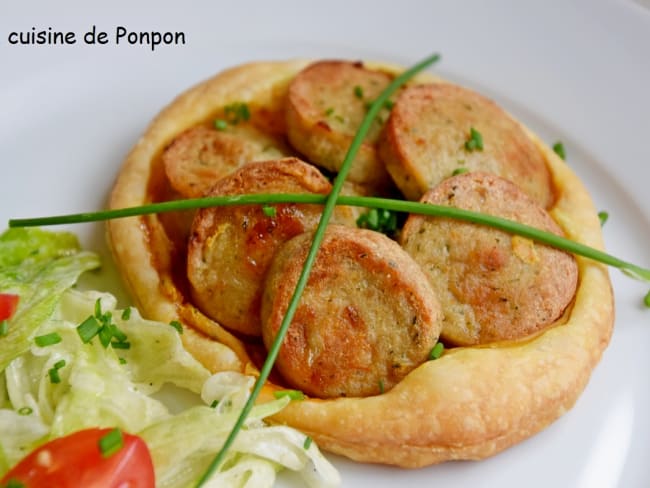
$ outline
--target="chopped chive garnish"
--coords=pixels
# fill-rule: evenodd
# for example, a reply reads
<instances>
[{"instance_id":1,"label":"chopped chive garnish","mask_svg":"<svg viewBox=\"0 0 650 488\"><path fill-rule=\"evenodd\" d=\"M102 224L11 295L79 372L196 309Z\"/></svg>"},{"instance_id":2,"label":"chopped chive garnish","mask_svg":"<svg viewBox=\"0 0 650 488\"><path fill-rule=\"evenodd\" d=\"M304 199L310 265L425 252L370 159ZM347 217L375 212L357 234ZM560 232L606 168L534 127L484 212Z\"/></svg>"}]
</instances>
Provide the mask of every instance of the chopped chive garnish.
<instances>
[{"instance_id":1,"label":"chopped chive garnish","mask_svg":"<svg viewBox=\"0 0 650 488\"><path fill-rule=\"evenodd\" d=\"M293 390L281 390L273 392L275 398L279 399L284 397L288 397L292 400L296 400L297 401L306 399L303 392L299 390Z\"/></svg>"},{"instance_id":2,"label":"chopped chive garnish","mask_svg":"<svg viewBox=\"0 0 650 488\"><path fill-rule=\"evenodd\" d=\"M263 214L267 217L274 218L276 215L276 208L272 206L266 205L265 204L262 208Z\"/></svg>"},{"instance_id":3,"label":"chopped chive garnish","mask_svg":"<svg viewBox=\"0 0 650 488\"><path fill-rule=\"evenodd\" d=\"M214 408L213 409L217 407L219 403L219 400L216 400L216 399L212 401L210 405L210 408Z\"/></svg>"},{"instance_id":4,"label":"chopped chive garnish","mask_svg":"<svg viewBox=\"0 0 650 488\"><path fill-rule=\"evenodd\" d=\"M111 345L113 349L121 349L125 350L130 349L131 345L130 342L124 341L113 341L112 340Z\"/></svg>"},{"instance_id":5,"label":"chopped chive garnish","mask_svg":"<svg viewBox=\"0 0 650 488\"><path fill-rule=\"evenodd\" d=\"M394 105L394 103L392 100L388 99L384 102L384 107L389 110L393 110L392 109Z\"/></svg>"},{"instance_id":6,"label":"chopped chive garnish","mask_svg":"<svg viewBox=\"0 0 650 488\"><path fill-rule=\"evenodd\" d=\"M598 217L600 221L601 226L603 226L607 221L609 217L609 216L608 212L604 211L600 211L599 213L598 211Z\"/></svg>"},{"instance_id":7,"label":"chopped chive garnish","mask_svg":"<svg viewBox=\"0 0 650 488\"><path fill-rule=\"evenodd\" d=\"M228 122L222 119L215 119L213 124L215 129L221 131L225 131L228 127Z\"/></svg>"},{"instance_id":8,"label":"chopped chive garnish","mask_svg":"<svg viewBox=\"0 0 650 488\"><path fill-rule=\"evenodd\" d=\"M49 377L52 384L57 384L61 382L61 379L57 368L51 368L48 372Z\"/></svg>"},{"instance_id":9,"label":"chopped chive garnish","mask_svg":"<svg viewBox=\"0 0 650 488\"><path fill-rule=\"evenodd\" d=\"M452 172L452 176L456 176L457 175L466 173L469 171L468 169L464 167L459 167L461 168L457 168Z\"/></svg>"},{"instance_id":10,"label":"chopped chive garnish","mask_svg":"<svg viewBox=\"0 0 650 488\"><path fill-rule=\"evenodd\" d=\"M62 368L66 365L66 361L63 359L62 359L53 364L53 368L57 369L57 370Z\"/></svg>"},{"instance_id":11,"label":"chopped chive garnish","mask_svg":"<svg viewBox=\"0 0 650 488\"><path fill-rule=\"evenodd\" d=\"M131 307L128 307L122 310L121 319L125 321L129 320L131 315Z\"/></svg>"},{"instance_id":12,"label":"chopped chive garnish","mask_svg":"<svg viewBox=\"0 0 650 488\"><path fill-rule=\"evenodd\" d=\"M53 345L61 342L62 340L61 336L56 332L51 333L35 337L34 340L37 346L41 347L45 347Z\"/></svg>"},{"instance_id":13,"label":"chopped chive garnish","mask_svg":"<svg viewBox=\"0 0 650 488\"><path fill-rule=\"evenodd\" d=\"M243 121L248 121L250 118L250 112L247 104L242 102L235 102L224 107L224 114L227 121L232 124L237 124Z\"/></svg>"},{"instance_id":14,"label":"chopped chive garnish","mask_svg":"<svg viewBox=\"0 0 650 488\"><path fill-rule=\"evenodd\" d=\"M105 324L99 329L98 336L100 342L103 347L107 348L113 338L113 334L110 325Z\"/></svg>"},{"instance_id":15,"label":"chopped chive garnish","mask_svg":"<svg viewBox=\"0 0 650 488\"><path fill-rule=\"evenodd\" d=\"M477 150L482 151L483 149L483 141L482 136L473 126L470 130L470 134L469 138L465 143L465 148L469 151L473 151Z\"/></svg>"},{"instance_id":16,"label":"chopped chive garnish","mask_svg":"<svg viewBox=\"0 0 650 488\"><path fill-rule=\"evenodd\" d=\"M384 389L384 383L382 379L381 378L378 382L379 392L381 394L383 394L385 390Z\"/></svg>"},{"instance_id":17,"label":"chopped chive garnish","mask_svg":"<svg viewBox=\"0 0 650 488\"><path fill-rule=\"evenodd\" d=\"M354 88L354 93L355 97L359 99L363 99L363 90L361 86L357 85Z\"/></svg>"},{"instance_id":18,"label":"chopped chive garnish","mask_svg":"<svg viewBox=\"0 0 650 488\"><path fill-rule=\"evenodd\" d=\"M645 296L643 301L645 306L649 308L650 308L650 290Z\"/></svg>"},{"instance_id":19,"label":"chopped chive garnish","mask_svg":"<svg viewBox=\"0 0 650 488\"><path fill-rule=\"evenodd\" d=\"M0 321L0 336L4 336L7 335L9 329L9 325L8 320L4 320Z\"/></svg>"},{"instance_id":20,"label":"chopped chive garnish","mask_svg":"<svg viewBox=\"0 0 650 488\"><path fill-rule=\"evenodd\" d=\"M312 439L310 436L306 436L304 441L303 444L303 448L306 450L308 450L311 445L313 440Z\"/></svg>"},{"instance_id":21,"label":"chopped chive garnish","mask_svg":"<svg viewBox=\"0 0 650 488\"><path fill-rule=\"evenodd\" d=\"M429 358L430 360L434 360L440 358L444 351L444 345L442 342L438 342L432 349L430 353L429 354Z\"/></svg>"},{"instance_id":22,"label":"chopped chive garnish","mask_svg":"<svg viewBox=\"0 0 650 488\"><path fill-rule=\"evenodd\" d=\"M28 406L24 406L17 410L18 414L24 416L29 415L34 412L32 408Z\"/></svg>"},{"instance_id":23,"label":"chopped chive garnish","mask_svg":"<svg viewBox=\"0 0 650 488\"><path fill-rule=\"evenodd\" d=\"M511 220L449 206L374 197L348 196L338 196L336 204L361 207L368 207L438 217L442 217L480 224L531 239L537 242L600 262L619 269L629 277L650 283L650 270L626 261L587 245ZM285 203L324 204L329 196L310 194L279 194L252 194L232 196L205 197L196 199L177 200L119 209L85 213L24 219L10 219L9 228L68 224L101 221L118 218L218 206L278 204Z\"/></svg>"},{"instance_id":24,"label":"chopped chive garnish","mask_svg":"<svg viewBox=\"0 0 650 488\"><path fill-rule=\"evenodd\" d=\"M176 329L179 334L181 334L183 333L183 329L182 325L179 321L175 320L173 320L168 324L171 326Z\"/></svg>"},{"instance_id":25,"label":"chopped chive garnish","mask_svg":"<svg viewBox=\"0 0 650 488\"><path fill-rule=\"evenodd\" d=\"M94 310L94 315L97 319L101 319L102 315L101 303L101 299L99 298L95 301Z\"/></svg>"},{"instance_id":26,"label":"chopped chive garnish","mask_svg":"<svg viewBox=\"0 0 650 488\"><path fill-rule=\"evenodd\" d=\"M334 112L334 108L332 107L330 107L325 110L324 115L329 116L331 116Z\"/></svg>"},{"instance_id":27,"label":"chopped chive garnish","mask_svg":"<svg viewBox=\"0 0 650 488\"><path fill-rule=\"evenodd\" d=\"M127 360L125 358L119 357L119 363L122 365L127 364Z\"/></svg>"},{"instance_id":28,"label":"chopped chive garnish","mask_svg":"<svg viewBox=\"0 0 650 488\"><path fill-rule=\"evenodd\" d=\"M97 319L93 316L90 316L76 328L79 335L83 343L88 343L96 335L97 335L101 327L101 326Z\"/></svg>"},{"instance_id":29,"label":"chopped chive garnish","mask_svg":"<svg viewBox=\"0 0 650 488\"><path fill-rule=\"evenodd\" d=\"M552 150L563 160L566 160L566 154L565 149L562 142L557 142L552 146Z\"/></svg>"},{"instance_id":30,"label":"chopped chive garnish","mask_svg":"<svg viewBox=\"0 0 650 488\"><path fill-rule=\"evenodd\" d=\"M117 341L121 342L125 342L127 339L127 335L114 324L112 323L107 327L109 327L112 335Z\"/></svg>"},{"instance_id":31,"label":"chopped chive garnish","mask_svg":"<svg viewBox=\"0 0 650 488\"><path fill-rule=\"evenodd\" d=\"M103 457L106 458L111 456L120 450L123 446L124 442L122 432L119 428L115 428L109 432L99 439L98 444L99 449Z\"/></svg>"},{"instance_id":32,"label":"chopped chive garnish","mask_svg":"<svg viewBox=\"0 0 650 488\"><path fill-rule=\"evenodd\" d=\"M397 230L397 213L386 209L381 209L373 208L363 214L357 219L356 223L358 227L372 230L390 235Z\"/></svg>"}]
</instances>

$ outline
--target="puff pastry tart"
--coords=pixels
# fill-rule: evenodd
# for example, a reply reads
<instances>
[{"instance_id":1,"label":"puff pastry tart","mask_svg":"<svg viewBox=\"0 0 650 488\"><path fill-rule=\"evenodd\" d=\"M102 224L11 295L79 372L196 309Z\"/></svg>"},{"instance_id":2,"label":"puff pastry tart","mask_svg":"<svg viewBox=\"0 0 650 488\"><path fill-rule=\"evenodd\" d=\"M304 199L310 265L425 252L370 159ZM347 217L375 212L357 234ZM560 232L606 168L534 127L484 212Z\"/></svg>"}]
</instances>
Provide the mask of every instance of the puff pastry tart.
<instances>
[{"instance_id":1,"label":"puff pastry tart","mask_svg":"<svg viewBox=\"0 0 650 488\"><path fill-rule=\"evenodd\" d=\"M397 232L391 237L356 226L359 209L338 206L262 397L272 399L274 390L301 389L307 398L293 402L273 419L311 435L322 448L359 461L417 467L452 460L485 458L539 432L573 406L608 343L613 328L613 294L605 266L495 229L448 219L410 215L398 220ZM109 199L111 209L197 196L279 192L326 194L367 108L401 68L385 64L329 60L256 62L226 70L181 94L153 120L122 166ZM108 222L108 238L116 263L136 305L151 319L182 322L184 346L212 371L233 370L256 374L279 327L321 212L319 205L240 205L118 219ZM534 134L494 102L476 92L429 75L419 75L402 88L382 110L356 156L344 192L355 195L380 195L477 210L523 222L602 249L600 223L587 191L572 170ZM441 341L445 347L442 356L432 360L429 352Z\"/></svg>"}]
</instances>

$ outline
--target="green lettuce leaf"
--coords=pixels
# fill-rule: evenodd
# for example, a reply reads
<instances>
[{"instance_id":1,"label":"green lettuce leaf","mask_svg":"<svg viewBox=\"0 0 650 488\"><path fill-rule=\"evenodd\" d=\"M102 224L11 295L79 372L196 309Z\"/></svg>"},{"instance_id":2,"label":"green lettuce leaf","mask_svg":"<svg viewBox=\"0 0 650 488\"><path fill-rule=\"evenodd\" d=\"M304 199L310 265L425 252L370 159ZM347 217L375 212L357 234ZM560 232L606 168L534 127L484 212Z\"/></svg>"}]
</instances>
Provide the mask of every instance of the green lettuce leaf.
<instances>
[{"instance_id":1,"label":"green lettuce leaf","mask_svg":"<svg viewBox=\"0 0 650 488\"><path fill-rule=\"evenodd\" d=\"M95 254L81 251L76 237L68 233L54 233L36 229L9 229L0 236L0 293L11 293L19 295L20 299L17 312L10 321L7 334L0 338L0 371L4 370L11 361L27 351L31 341L40 325L52 315L64 291L74 285L81 274L85 271L100 267L99 259Z\"/></svg>"}]
</instances>

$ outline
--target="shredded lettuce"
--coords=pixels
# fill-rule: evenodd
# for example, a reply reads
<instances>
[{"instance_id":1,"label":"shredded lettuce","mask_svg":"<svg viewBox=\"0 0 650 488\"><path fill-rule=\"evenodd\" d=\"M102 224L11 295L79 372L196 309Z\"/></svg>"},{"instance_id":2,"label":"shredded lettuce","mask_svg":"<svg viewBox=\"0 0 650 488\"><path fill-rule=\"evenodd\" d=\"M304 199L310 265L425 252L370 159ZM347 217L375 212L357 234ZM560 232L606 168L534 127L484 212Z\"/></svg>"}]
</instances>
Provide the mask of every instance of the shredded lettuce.
<instances>
[{"instance_id":1,"label":"shredded lettuce","mask_svg":"<svg viewBox=\"0 0 650 488\"><path fill-rule=\"evenodd\" d=\"M8 332L2 339L4 347L0 347L0 371L4 370L11 361L29 349L30 341L38 327L51 316L63 292L75 284L79 276L85 271L99 267L100 262L97 256L88 252L81 252L75 235L67 233L53 233L35 229L9 229L0 236L0 293L12 293L21 296L17 312L10 321Z\"/></svg>"},{"instance_id":2,"label":"shredded lettuce","mask_svg":"<svg viewBox=\"0 0 650 488\"><path fill-rule=\"evenodd\" d=\"M223 444L250 392L254 378L233 372L212 374L183 348L180 332L167 324L146 320L133 308L125 319L111 294L79 290L72 287L81 273L100 264L95 255L80 251L74 235L33 231L10 231L0 236L0 292L19 293L20 308L9 324L9 334L0 339L0 477L29 452L46 441L88 427L114 426L141 436L152 451L158 487L192 487ZM255 406L232 448L228 459L213 476L206 486L235 487L261 487L274 485L277 471L285 468L297 471L308 486L328 487L339 485L339 475L314 444L305 444L306 435L285 426L270 426L263 420L283 409L290 400L286 397ZM97 336L85 344L76 329L87 317L104 317L125 335L130 348L105 347ZM175 415L156 394L167 383L195 394L194 404ZM34 337L54 332L61 336L61 342L45 347L36 346ZM49 372L56 368L60 381L53 384Z\"/></svg>"}]
</instances>

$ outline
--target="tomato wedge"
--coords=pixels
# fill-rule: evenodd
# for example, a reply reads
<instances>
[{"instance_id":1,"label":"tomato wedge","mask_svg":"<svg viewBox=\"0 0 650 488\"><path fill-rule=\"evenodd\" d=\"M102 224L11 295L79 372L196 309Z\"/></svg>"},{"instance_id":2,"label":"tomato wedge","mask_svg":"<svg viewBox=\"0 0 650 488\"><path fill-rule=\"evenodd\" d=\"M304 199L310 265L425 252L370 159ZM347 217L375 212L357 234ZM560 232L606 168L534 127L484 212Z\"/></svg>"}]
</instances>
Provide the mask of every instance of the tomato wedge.
<instances>
[{"instance_id":1,"label":"tomato wedge","mask_svg":"<svg viewBox=\"0 0 650 488\"><path fill-rule=\"evenodd\" d=\"M32 452L7 473L0 483L0 488L18 486L28 488L52 487L65 488L153 488L155 484L154 468L148 448L144 441L139 437L111 429L92 428L73 433L67 436L55 439L41 446ZM121 435L122 441L116 450L103 453L99 442L114 434Z\"/></svg>"},{"instance_id":2,"label":"tomato wedge","mask_svg":"<svg viewBox=\"0 0 650 488\"><path fill-rule=\"evenodd\" d=\"M16 310L19 300L19 296L14 294L0 294L0 321L10 319L14 314Z\"/></svg>"}]
</instances>

